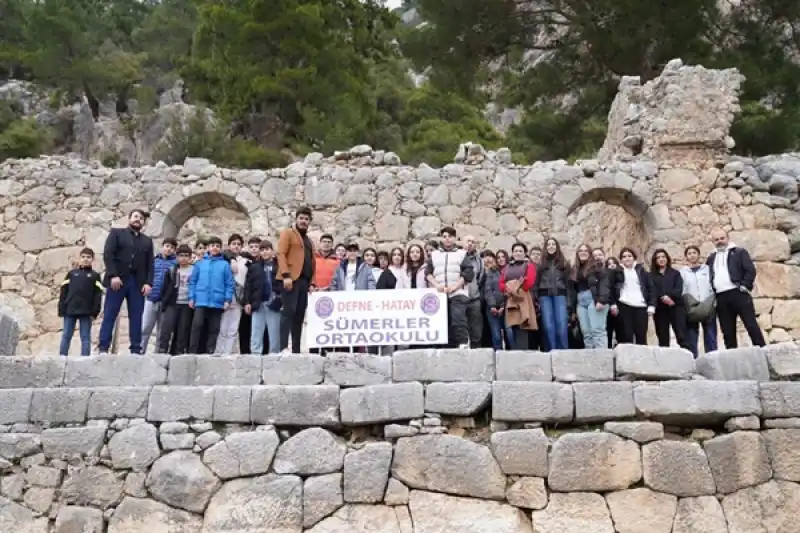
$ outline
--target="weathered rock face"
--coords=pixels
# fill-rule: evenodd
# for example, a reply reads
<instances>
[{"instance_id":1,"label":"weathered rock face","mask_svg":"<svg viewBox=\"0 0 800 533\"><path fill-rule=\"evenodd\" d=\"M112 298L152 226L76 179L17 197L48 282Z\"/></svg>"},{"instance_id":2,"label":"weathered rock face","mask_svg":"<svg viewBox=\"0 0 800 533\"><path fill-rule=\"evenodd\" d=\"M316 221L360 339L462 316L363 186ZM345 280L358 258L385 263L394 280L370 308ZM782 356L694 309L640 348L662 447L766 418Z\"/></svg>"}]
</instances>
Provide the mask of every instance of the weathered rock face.
<instances>
[{"instance_id":1,"label":"weathered rock face","mask_svg":"<svg viewBox=\"0 0 800 533\"><path fill-rule=\"evenodd\" d=\"M309 354L284 356L279 385L273 384L276 359L247 356L95 356L87 358L0 357L0 531L28 533L450 533L742 533L795 531L800 507L800 384L797 380L800 344L785 344L756 349L722 351L676 363L676 349L626 345L602 355L603 363L578 372L570 371L579 352L512 352L528 364L521 381L505 381L520 365L505 352L486 350L439 350L428 354L438 364L424 364L419 350L399 351L387 358L378 378L365 379L363 354L341 354L331 359ZM489 402L471 416L447 414L468 385L489 385ZM596 418L604 430L586 430L579 406L618 393L622 384L631 403L607 402ZM353 400L376 392L395 407L379 420L364 426L373 405ZM280 423L264 424L264 410L282 401ZM325 428L313 425L322 412ZM546 404L551 408L530 409L529 404Z\"/></svg>"}]
</instances>

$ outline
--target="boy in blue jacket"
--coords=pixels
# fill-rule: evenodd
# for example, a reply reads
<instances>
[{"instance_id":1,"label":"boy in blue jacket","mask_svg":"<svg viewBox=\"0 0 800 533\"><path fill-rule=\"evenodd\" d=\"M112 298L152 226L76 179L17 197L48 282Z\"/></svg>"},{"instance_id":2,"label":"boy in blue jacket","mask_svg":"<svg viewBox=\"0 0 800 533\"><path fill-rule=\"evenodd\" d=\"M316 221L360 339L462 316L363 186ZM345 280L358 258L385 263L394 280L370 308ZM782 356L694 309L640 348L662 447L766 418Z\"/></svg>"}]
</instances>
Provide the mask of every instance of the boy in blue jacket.
<instances>
[{"instance_id":1,"label":"boy in blue jacket","mask_svg":"<svg viewBox=\"0 0 800 533\"><path fill-rule=\"evenodd\" d=\"M234 278L230 264L222 254L222 240L217 237L210 237L207 242L206 254L203 259L194 264L189 282L189 305L194 311L190 335L189 352L195 354L214 354L216 346L223 312L229 308L233 300L234 294ZM202 338L205 338L205 346L200 346Z\"/></svg>"},{"instance_id":2,"label":"boy in blue jacket","mask_svg":"<svg viewBox=\"0 0 800 533\"><path fill-rule=\"evenodd\" d=\"M151 334L156 328L156 338L158 338L158 328L162 310L161 296L165 274L177 264L176 250L177 246L177 239L167 237L162 242L162 252L155 256L153 264L151 290L146 299L142 319L141 348L141 355L146 353Z\"/></svg>"}]
</instances>

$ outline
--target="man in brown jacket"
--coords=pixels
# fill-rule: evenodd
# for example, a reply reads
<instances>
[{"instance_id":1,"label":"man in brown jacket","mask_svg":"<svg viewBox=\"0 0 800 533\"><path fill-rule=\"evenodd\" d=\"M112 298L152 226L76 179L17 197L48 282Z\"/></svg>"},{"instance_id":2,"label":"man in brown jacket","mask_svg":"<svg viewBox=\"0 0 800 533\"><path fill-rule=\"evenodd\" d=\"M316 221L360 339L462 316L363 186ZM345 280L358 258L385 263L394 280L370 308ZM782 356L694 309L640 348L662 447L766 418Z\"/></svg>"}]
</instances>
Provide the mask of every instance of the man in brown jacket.
<instances>
[{"instance_id":1,"label":"man in brown jacket","mask_svg":"<svg viewBox=\"0 0 800 533\"><path fill-rule=\"evenodd\" d=\"M290 333L292 342L291 351L300 354L303 325L308 301L309 288L314 274L314 252L312 243L307 234L312 217L310 209L306 207L302 207L297 210L294 227L282 230L279 237L277 248L278 276L283 282L282 300L283 304L281 322L281 348L284 353L288 351Z\"/></svg>"}]
</instances>

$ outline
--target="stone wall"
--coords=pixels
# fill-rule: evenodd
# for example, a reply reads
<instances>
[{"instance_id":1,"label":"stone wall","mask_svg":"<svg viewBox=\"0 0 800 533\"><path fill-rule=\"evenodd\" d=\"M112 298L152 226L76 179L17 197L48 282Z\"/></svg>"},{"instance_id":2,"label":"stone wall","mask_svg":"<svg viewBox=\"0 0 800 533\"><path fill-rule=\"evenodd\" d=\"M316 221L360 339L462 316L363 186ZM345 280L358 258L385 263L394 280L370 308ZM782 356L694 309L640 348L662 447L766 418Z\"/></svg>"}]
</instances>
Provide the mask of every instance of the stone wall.
<instances>
[{"instance_id":1,"label":"stone wall","mask_svg":"<svg viewBox=\"0 0 800 533\"><path fill-rule=\"evenodd\" d=\"M507 149L487 158L476 145L469 149L479 155L437 170L426 165L403 166L396 155L361 146L328 158L317 152L286 168L240 171L221 169L203 159L187 159L184 165L110 169L93 162L57 157L6 161L0 164L0 309L15 317L21 328L20 354L56 352L61 326L56 307L59 284L82 245L101 251L110 227L124 225L131 208L146 208L154 213L145 231L156 237L196 234L201 228L186 223L197 215L239 211L247 221L214 220L215 231L248 231L274 240L279 230L289 225L296 207L308 204L314 211L313 233L332 232L338 241L352 240L387 247L436 236L443 225L454 225L461 235L474 234L484 247L508 249L516 239L535 246L551 234L563 242L569 255L581 242L602 246L615 255L622 246L633 245L642 255L663 246L678 260L687 244L699 244L705 253L710 250L709 231L719 226L732 231L732 241L749 248L757 263L756 310L770 342L800 340L800 214L798 204L799 154L788 154L757 159L728 158L726 134L733 116L741 76L734 70L716 71L671 61L661 77L641 86L626 80L610 114L608 139L597 160L538 162L531 166L512 165ZM629 136L643 141L639 155L630 149ZM674 146L691 146L691 152L677 158ZM120 346L127 345L124 319ZM683 138L689 145L669 145Z\"/></svg>"},{"instance_id":2,"label":"stone wall","mask_svg":"<svg viewBox=\"0 0 800 533\"><path fill-rule=\"evenodd\" d=\"M415 349L384 358L367 354L215 357L199 356L160 357L104 356L71 359L18 357L0 358L0 530L24 533L300 533L486 533L738 533L795 531L800 507L800 380L800 345L786 344L716 352L695 361L684 350L623 345L612 351L506 352Z\"/></svg>"}]
</instances>

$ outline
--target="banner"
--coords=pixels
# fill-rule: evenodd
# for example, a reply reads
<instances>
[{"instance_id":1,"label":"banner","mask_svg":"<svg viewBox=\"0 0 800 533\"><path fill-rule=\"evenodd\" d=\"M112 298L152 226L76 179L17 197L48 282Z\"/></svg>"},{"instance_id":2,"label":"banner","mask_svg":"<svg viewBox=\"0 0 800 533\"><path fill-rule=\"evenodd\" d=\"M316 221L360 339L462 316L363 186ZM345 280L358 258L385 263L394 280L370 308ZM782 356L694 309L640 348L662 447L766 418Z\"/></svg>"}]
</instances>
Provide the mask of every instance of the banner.
<instances>
[{"instance_id":1,"label":"banner","mask_svg":"<svg viewBox=\"0 0 800 533\"><path fill-rule=\"evenodd\" d=\"M403 289L399 290L369 290L318 292L310 294L307 315L307 343L310 348L343 348L365 346L439 345L448 343L448 328L446 295L430 289Z\"/></svg>"}]
</instances>

